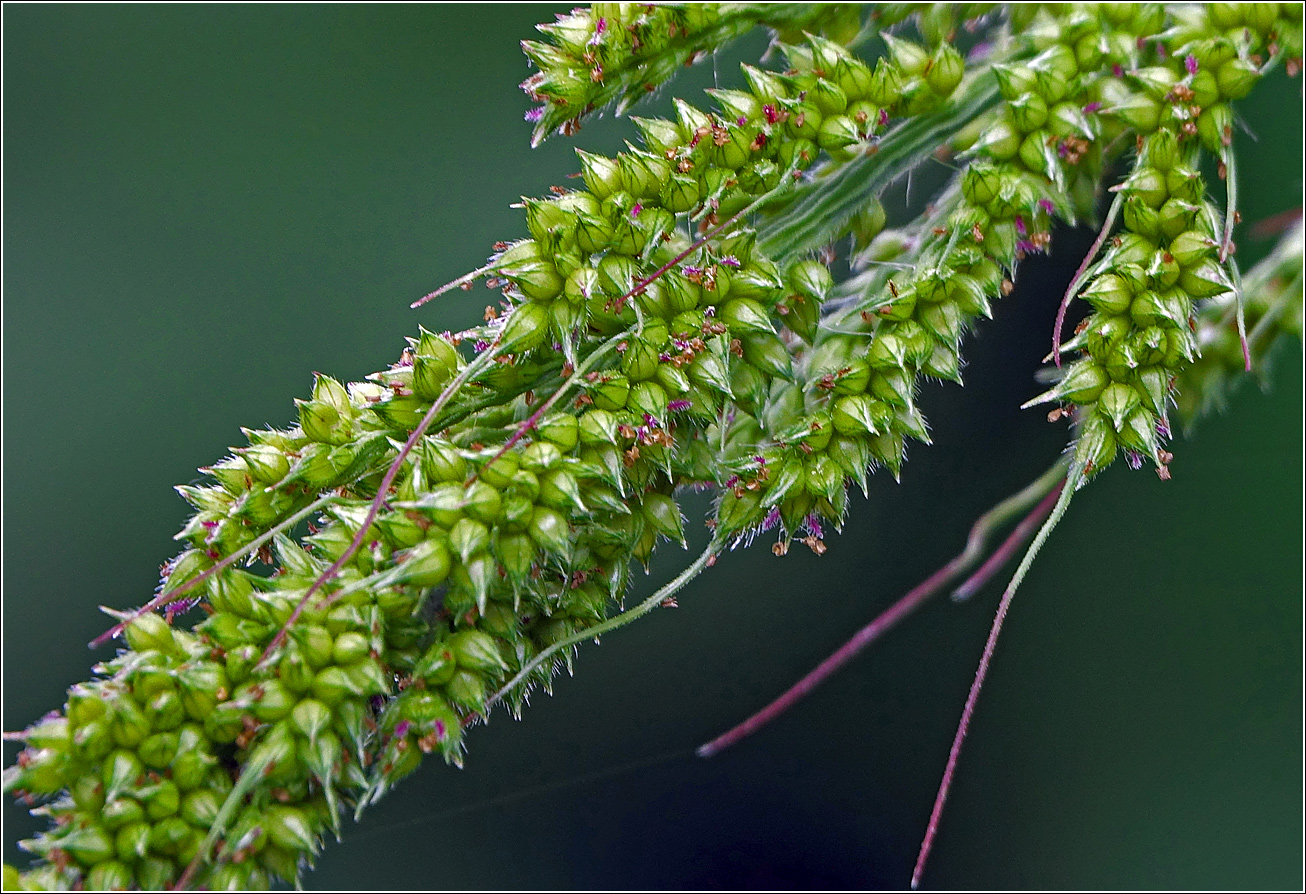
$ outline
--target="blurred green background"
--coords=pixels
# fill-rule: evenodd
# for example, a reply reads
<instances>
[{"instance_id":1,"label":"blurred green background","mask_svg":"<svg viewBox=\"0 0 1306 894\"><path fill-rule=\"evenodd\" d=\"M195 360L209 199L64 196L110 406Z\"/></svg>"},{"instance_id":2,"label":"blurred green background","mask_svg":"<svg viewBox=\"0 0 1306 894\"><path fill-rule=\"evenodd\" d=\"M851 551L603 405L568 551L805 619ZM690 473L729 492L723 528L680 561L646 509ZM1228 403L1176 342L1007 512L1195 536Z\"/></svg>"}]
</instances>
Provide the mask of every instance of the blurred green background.
<instances>
[{"instance_id":1,"label":"blurred green background","mask_svg":"<svg viewBox=\"0 0 1306 894\"><path fill-rule=\"evenodd\" d=\"M315 369L348 379L388 365L417 326L470 326L493 295L480 289L410 312L408 302L483 261L494 241L524 234L517 197L541 194L576 168L570 143L610 153L634 128L610 117L531 152L519 83L529 72L516 44L561 6L6 6L4 9L4 729L18 729L56 706L96 659L84 645L109 623L94 606L132 607L148 599L186 509L171 489L240 441L238 425L287 424ZM901 486L882 474L822 560L800 548L778 561L764 545L726 556L667 610L583 650L574 679L537 698L521 724L503 715L471 735L467 770L429 764L323 854L309 888L904 887L1000 586L963 605L931 604L772 728L710 762L692 758L691 748L758 708L959 549L974 517L1053 462L1066 431L1016 407L1031 396L1059 295L1088 238L1067 233L970 341L967 388L927 386L923 400L936 445L912 448ZM1280 345L1273 391L1243 386L1231 411L1176 445L1173 482L1117 465L1080 495L1016 600L965 754L926 884L939 887L1298 888L1302 885L1302 369L1300 345ZM1242 109L1255 138L1238 136L1248 221L1301 204L1301 86L1278 73ZM737 63L764 49L761 35L682 76L677 92L739 82ZM5 803L5 860L34 825ZM687 557L666 550L645 586L666 580ZM1244 262L1268 247L1246 241Z\"/></svg>"}]
</instances>

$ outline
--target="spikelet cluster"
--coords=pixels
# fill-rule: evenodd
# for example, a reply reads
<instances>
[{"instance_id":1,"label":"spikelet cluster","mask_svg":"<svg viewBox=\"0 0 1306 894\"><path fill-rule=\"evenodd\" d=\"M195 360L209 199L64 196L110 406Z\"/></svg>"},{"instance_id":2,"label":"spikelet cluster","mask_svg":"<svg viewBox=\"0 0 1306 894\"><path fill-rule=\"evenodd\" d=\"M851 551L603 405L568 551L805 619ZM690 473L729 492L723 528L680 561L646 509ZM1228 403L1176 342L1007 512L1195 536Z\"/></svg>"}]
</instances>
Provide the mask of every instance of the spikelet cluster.
<instances>
[{"instance_id":1,"label":"spikelet cluster","mask_svg":"<svg viewBox=\"0 0 1306 894\"><path fill-rule=\"evenodd\" d=\"M635 119L643 140L611 158L578 151L582 187L522 202L530 238L497 245L489 266L504 299L479 326L461 333L419 331L392 366L353 384L319 375L292 428L246 432L248 444L203 471L208 483L178 489L194 509L159 588L186 601L119 616L125 649L71 691L65 707L32 725L4 787L51 818L50 829L23 845L41 860L24 874L6 866L5 888L258 888L298 878L347 811L360 812L432 754L460 764L466 733L501 698L514 713L571 658L570 645L621 608L633 562L647 563L660 541L687 542L679 495L692 487L716 492L710 553L776 528L778 554L796 539L823 553L825 527L844 524L849 488L879 466L900 474L908 439L930 440L916 397L923 376L960 382L964 332L1011 288L1020 260L1048 248L1054 222L1096 221L1107 172L1124 162L1130 170L1114 192L1122 223L1082 289L1094 312L1064 348L1080 354L1043 399L1058 402L1076 426L1075 456L1093 473L1124 451L1165 468L1170 406L1189 416L1220 394L1232 368L1227 321L1237 282L1223 217L1199 171L1202 151L1229 161L1233 102L1250 91L1268 65L1301 55L1300 4L1190 7L1073 4L1011 9L895 4L875 9L882 52L868 60L853 52L865 11L849 6L599 4L541 28L551 41L525 45L540 71L524 85L540 101L536 139L598 105L629 101L662 83L674 68L759 23L776 29L784 70L744 66L745 89L712 91L711 111L677 100L674 120ZM959 173L919 220L887 229L877 165L918 165L938 148L958 152ZM1280 331L1300 331L1300 247L1261 278L1247 314L1258 348ZM774 236L805 216L822 221L823 238L848 239L851 275L836 284L833 250ZM171 623L175 612L197 603L206 617L190 631ZM956 36L987 28L988 43L963 53ZM830 183L848 187L837 207L822 205Z\"/></svg>"}]
</instances>

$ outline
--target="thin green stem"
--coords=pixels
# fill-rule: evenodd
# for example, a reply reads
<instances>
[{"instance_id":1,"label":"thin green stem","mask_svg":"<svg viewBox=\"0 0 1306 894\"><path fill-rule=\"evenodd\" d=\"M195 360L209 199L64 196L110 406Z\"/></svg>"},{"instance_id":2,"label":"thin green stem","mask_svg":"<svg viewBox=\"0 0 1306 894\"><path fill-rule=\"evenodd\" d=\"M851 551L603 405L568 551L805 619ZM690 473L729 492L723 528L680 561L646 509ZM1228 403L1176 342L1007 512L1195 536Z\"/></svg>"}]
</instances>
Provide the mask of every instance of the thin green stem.
<instances>
[{"instance_id":1,"label":"thin green stem","mask_svg":"<svg viewBox=\"0 0 1306 894\"><path fill-rule=\"evenodd\" d=\"M592 639L619 628L646 614L679 591L710 565L723 545L713 540L694 562L673 579L636 606L595 625L576 632L541 651L501 688L487 699L485 705L486 711L524 681L538 668L561 651L585 640Z\"/></svg>"}]
</instances>

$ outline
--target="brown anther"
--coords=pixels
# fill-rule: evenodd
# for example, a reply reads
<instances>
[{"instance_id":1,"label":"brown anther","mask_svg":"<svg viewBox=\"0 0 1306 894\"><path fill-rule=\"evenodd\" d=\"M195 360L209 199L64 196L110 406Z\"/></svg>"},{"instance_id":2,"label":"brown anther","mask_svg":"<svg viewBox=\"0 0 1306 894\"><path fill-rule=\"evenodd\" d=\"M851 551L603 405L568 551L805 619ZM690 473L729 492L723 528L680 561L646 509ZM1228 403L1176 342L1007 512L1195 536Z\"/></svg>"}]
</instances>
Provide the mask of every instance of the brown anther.
<instances>
[{"instance_id":1,"label":"brown anther","mask_svg":"<svg viewBox=\"0 0 1306 894\"><path fill-rule=\"evenodd\" d=\"M1047 421L1050 423L1054 423L1060 420L1065 414L1064 410L1058 406L1047 413Z\"/></svg>"},{"instance_id":2,"label":"brown anther","mask_svg":"<svg viewBox=\"0 0 1306 894\"><path fill-rule=\"evenodd\" d=\"M1162 464L1167 465L1174 459L1174 454L1162 448L1158 448L1157 453L1157 457Z\"/></svg>"},{"instance_id":3,"label":"brown anther","mask_svg":"<svg viewBox=\"0 0 1306 894\"><path fill-rule=\"evenodd\" d=\"M593 398L586 394L582 394L573 401L573 408L580 409L593 403Z\"/></svg>"},{"instance_id":4,"label":"brown anther","mask_svg":"<svg viewBox=\"0 0 1306 894\"><path fill-rule=\"evenodd\" d=\"M1234 223L1238 224L1242 222L1242 215L1240 211L1235 210L1233 217L1234 219Z\"/></svg>"},{"instance_id":5,"label":"brown anther","mask_svg":"<svg viewBox=\"0 0 1306 894\"><path fill-rule=\"evenodd\" d=\"M932 228L932 233L936 236L942 236L948 233L947 228L937 226Z\"/></svg>"},{"instance_id":6,"label":"brown anther","mask_svg":"<svg viewBox=\"0 0 1306 894\"><path fill-rule=\"evenodd\" d=\"M1169 481L1172 477L1170 470L1168 466L1163 465L1156 468L1156 471L1159 479L1163 481Z\"/></svg>"},{"instance_id":7,"label":"brown anther","mask_svg":"<svg viewBox=\"0 0 1306 894\"><path fill-rule=\"evenodd\" d=\"M729 351L736 356L742 358L743 354L742 344L739 338L733 338L729 345Z\"/></svg>"},{"instance_id":8,"label":"brown anther","mask_svg":"<svg viewBox=\"0 0 1306 894\"><path fill-rule=\"evenodd\" d=\"M772 551L775 556L782 557L787 554L789 546L788 541L784 540L779 540L772 545Z\"/></svg>"},{"instance_id":9,"label":"brown anther","mask_svg":"<svg viewBox=\"0 0 1306 894\"><path fill-rule=\"evenodd\" d=\"M597 83L601 83L604 76L602 66L599 64L595 64L590 73L591 80Z\"/></svg>"},{"instance_id":10,"label":"brown anther","mask_svg":"<svg viewBox=\"0 0 1306 894\"><path fill-rule=\"evenodd\" d=\"M687 173L693 169L694 165L692 161L687 158L683 158L676 165L678 173Z\"/></svg>"},{"instance_id":11,"label":"brown anther","mask_svg":"<svg viewBox=\"0 0 1306 894\"><path fill-rule=\"evenodd\" d=\"M777 303L776 308L777 312L782 316L787 316L790 312L790 308L786 304L782 303Z\"/></svg>"},{"instance_id":12,"label":"brown anther","mask_svg":"<svg viewBox=\"0 0 1306 894\"><path fill-rule=\"evenodd\" d=\"M1004 278L1001 285L1000 290L1004 297L1009 295L1014 289L1014 284L1010 279Z\"/></svg>"},{"instance_id":13,"label":"brown anther","mask_svg":"<svg viewBox=\"0 0 1306 894\"><path fill-rule=\"evenodd\" d=\"M498 318L499 314L498 310L491 305L487 305L483 315L485 322L489 322Z\"/></svg>"},{"instance_id":14,"label":"brown anther","mask_svg":"<svg viewBox=\"0 0 1306 894\"><path fill-rule=\"evenodd\" d=\"M887 284L890 292L894 299L896 299L900 296L895 282L891 278Z\"/></svg>"},{"instance_id":15,"label":"brown anther","mask_svg":"<svg viewBox=\"0 0 1306 894\"><path fill-rule=\"evenodd\" d=\"M618 425L617 430L618 435L624 439L633 440L636 436L636 430L631 426L623 423Z\"/></svg>"},{"instance_id":16,"label":"brown anther","mask_svg":"<svg viewBox=\"0 0 1306 894\"><path fill-rule=\"evenodd\" d=\"M1192 121L1186 121L1181 126L1182 133L1187 136L1195 136L1197 133L1197 125Z\"/></svg>"},{"instance_id":17,"label":"brown anther","mask_svg":"<svg viewBox=\"0 0 1306 894\"><path fill-rule=\"evenodd\" d=\"M767 139L766 134L759 132L758 134L750 144L750 150L755 152L761 150L766 145Z\"/></svg>"},{"instance_id":18,"label":"brown anther","mask_svg":"<svg viewBox=\"0 0 1306 894\"><path fill-rule=\"evenodd\" d=\"M638 460L640 455L638 446L633 446L623 454L623 464L628 468L633 467Z\"/></svg>"},{"instance_id":19,"label":"brown anther","mask_svg":"<svg viewBox=\"0 0 1306 894\"><path fill-rule=\"evenodd\" d=\"M813 449L807 442L803 442L799 444L799 449L805 454L809 455L813 453Z\"/></svg>"},{"instance_id":20,"label":"brown anther","mask_svg":"<svg viewBox=\"0 0 1306 894\"><path fill-rule=\"evenodd\" d=\"M509 247L509 243L504 241L496 241L492 247L494 251L504 251Z\"/></svg>"},{"instance_id":21,"label":"brown anther","mask_svg":"<svg viewBox=\"0 0 1306 894\"><path fill-rule=\"evenodd\" d=\"M985 238L983 231L978 223L975 223L971 229L971 234L974 241L981 244Z\"/></svg>"},{"instance_id":22,"label":"brown anther","mask_svg":"<svg viewBox=\"0 0 1306 894\"><path fill-rule=\"evenodd\" d=\"M1076 326L1073 333L1076 335L1080 334L1088 328L1089 324L1088 318L1083 319Z\"/></svg>"},{"instance_id":23,"label":"brown anther","mask_svg":"<svg viewBox=\"0 0 1306 894\"><path fill-rule=\"evenodd\" d=\"M821 539L813 535L803 538L803 543L818 557L823 555L826 551L827 547Z\"/></svg>"},{"instance_id":24,"label":"brown anther","mask_svg":"<svg viewBox=\"0 0 1306 894\"><path fill-rule=\"evenodd\" d=\"M661 608L669 608L671 609L678 608L678 602L673 595L662 600L659 604Z\"/></svg>"}]
</instances>

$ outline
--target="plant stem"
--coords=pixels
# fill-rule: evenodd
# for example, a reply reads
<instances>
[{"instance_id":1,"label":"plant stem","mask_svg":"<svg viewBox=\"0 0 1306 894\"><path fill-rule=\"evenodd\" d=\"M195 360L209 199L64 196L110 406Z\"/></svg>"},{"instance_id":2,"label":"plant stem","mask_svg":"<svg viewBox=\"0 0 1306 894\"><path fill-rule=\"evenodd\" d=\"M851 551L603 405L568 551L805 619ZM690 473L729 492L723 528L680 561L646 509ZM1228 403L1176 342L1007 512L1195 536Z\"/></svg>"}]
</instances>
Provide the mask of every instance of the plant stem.
<instances>
[{"instance_id":1,"label":"plant stem","mask_svg":"<svg viewBox=\"0 0 1306 894\"><path fill-rule=\"evenodd\" d=\"M935 838L959 757L977 701L989 668L1004 621L1016 592L1045 541L1064 515L1077 488L1083 479L1083 466L1075 461L1071 466L1065 484L1050 515L1027 550L1003 596L993 622L950 749L949 756L912 875L911 886L913 890L918 887Z\"/></svg>"},{"instance_id":2,"label":"plant stem","mask_svg":"<svg viewBox=\"0 0 1306 894\"><path fill-rule=\"evenodd\" d=\"M116 637L132 622L145 614L179 599L183 594L257 549L274 538L278 534L293 527L300 521L322 507L338 501L338 497L333 494L322 497L269 530L262 535L197 576L171 590L161 594L134 611L126 618L90 642L87 647L94 649Z\"/></svg>"},{"instance_id":3,"label":"plant stem","mask_svg":"<svg viewBox=\"0 0 1306 894\"><path fill-rule=\"evenodd\" d=\"M485 706L487 710L514 688L525 681L530 674L560 651L587 639L594 639L605 633L623 626L647 613L680 590L712 563L723 545L714 540L704 550L684 571L636 606L595 625L576 632L541 651L501 688L487 699Z\"/></svg>"},{"instance_id":4,"label":"plant stem","mask_svg":"<svg viewBox=\"0 0 1306 894\"><path fill-rule=\"evenodd\" d=\"M696 754L702 758L712 757L752 734L777 718L844 666L892 627L979 560L990 535L1010 518L1028 509L1031 503L1038 503L997 552L1005 551L1004 560L1028 536L1027 532L1045 516L1065 480L1067 460L1062 459L1020 492L1005 499L982 515L972 526L964 550L879 615L815 668L772 702L742 722L697 749ZM989 561L984 567L991 574L998 566ZM965 587L978 579L978 574L966 582ZM980 580L965 596L983 584Z\"/></svg>"}]
</instances>

